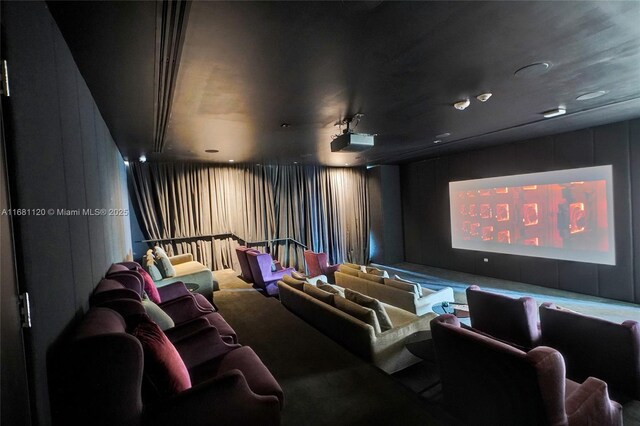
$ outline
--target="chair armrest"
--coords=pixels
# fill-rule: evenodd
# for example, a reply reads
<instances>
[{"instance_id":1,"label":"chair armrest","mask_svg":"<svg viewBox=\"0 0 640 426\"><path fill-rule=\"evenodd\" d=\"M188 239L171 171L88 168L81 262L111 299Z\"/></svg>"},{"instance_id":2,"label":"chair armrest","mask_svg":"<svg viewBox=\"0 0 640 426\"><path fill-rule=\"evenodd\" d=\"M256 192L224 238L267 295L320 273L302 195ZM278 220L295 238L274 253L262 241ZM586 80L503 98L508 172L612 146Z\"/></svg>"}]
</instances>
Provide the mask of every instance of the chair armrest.
<instances>
[{"instance_id":1,"label":"chair armrest","mask_svg":"<svg viewBox=\"0 0 640 426\"><path fill-rule=\"evenodd\" d=\"M174 256L169 257L170 262L172 265L176 265L188 262L193 261L193 257L191 253L184 253L186 254L182 254Z\"/></svg>"},{"instance_id":2,"label":"chair armrest","mask_svg":"<svg viewBox=\"0 0 640 426\"><path fill-rule=\"evenodd\" d=\"M423 290L423 296L416 300L416 315L422 315L428 312L432 312L432 308L433 304L447 301L448 302L454 302L454 295L452 287L446 287L442 289L432 293L430 292L428 293Z\"/></svg>"},{"instance_id":3,"label":"chair armrest","mask_svg":"<svg viewBox=\"0 0 640 426\"><path fill-rule=\"evenodd\" d=\"M208 320L204 317L197 317L192 320L182 323L179 325L169 329L165 330L164 332L167 337L172 343L181 339L199 330L207 327L211 325Z\"/></svg>"},{"instance_id":4,"label":"chair armrest","mask_svg":"<svg viewBox=\"0 0 640 426\"><path fill-rule=\"evenodd\" d=\"M191 294L182 281L176 281L176 282L161 286L157 287L160 297L163 302L169 301L175 298Z\"/></svg>"},{"instance_id":5,"label":"chair armrest","mask_svg":"<svg viewBox=\"0 0 640 426\"><path fill-rule=\"evenodd\" d=\"M622 407L616 402L609 400L607 385L604 381L593 377L589 377L571 394L565 399L565 408L570 425L575 425L590 424L608 426L622 426L623 422L622 417Z\"/></svg>"},{"instance_id":6,"label":"chair armrest","mask_svg":"<svg viewBox=\"0 0 640 426\"><path fill-rule=\"evenodd\" d=\"M122 265L130 269L131 270L136 270L137 268L142 266L138 263L133 261L123 261L125 262L120 262L117 264Z\"/></svg>"},{"instance_id":7,"label":"chair armrest","mask_svg":"<svg viewBox=\"0 0 640 426\"><path fill-rule=\"evenodd\" d=\"M168 314L173 320L177 324L185 322L206 314L212 311L210 311L201 309L195 301L193 295L189 294L189 295L180 297L160 304L160 308Z\"/></svg>"},{"instance_id":8,"label":"chair armrest","mask_svg":"<svg viewBox=\"0 0 640 426\"><path fill-rule=\"evenodd\" d=\"M223 341L217 329L210 325L172 342L177 350L188 369L219 357L242 345L237 344L228 344Z\"/></svg>"},{"instance_id":9,"label":"chair armrest","mask_svg":"<svg viewBox=\"0 0 640 426\"><path fill-rule=\"evenodd\" d=\"M90 298L90 306L99 306L106 302L119 299L128 299L140 301L140 295L133 290L125 288L121 288L117 289L113 289L99 292L93 294Z\"/></svg>"},{"instance_id":10,"label":"chair armrest","mask_svg":"<svg viewBox=\"0 0 640 426\"><path fill-rule=\"evenodd\" d=\"M179 424L219 424L223 425L242 424L251 424L269 426L280 425L279 403L277 396L264 396L255 394L249 387L245 378L239 370L235 369L229 371L180 393L172 398L163 401L145 410L145 425L173 426Z\"/></svg>"},{"instance_id":11,"label":"chair armrest","mask_svg":"<svg viewBox=\"0 0 640 426\"><path fill-rule=\"evenodd\" d=\"M332 265L328 265L326 268L326 273L331 274L329 273L334 273L339 270L338 269L340 265L341 264L336 264Z\"/></svg>"},{"instance_id":12,"label":"chair armrest","mask_svg":"<svg viewBox=\"0 0 640 426\"><path fill-rule=\"evenodd\" d=\"M294 268L287 268L278 271L272 272L269 276L268 280L267 280L265 276L265 281L269 281L273 281L281 279L284 275L291 274L291 272L295 270Z\"/></svg>"}]
</instances>

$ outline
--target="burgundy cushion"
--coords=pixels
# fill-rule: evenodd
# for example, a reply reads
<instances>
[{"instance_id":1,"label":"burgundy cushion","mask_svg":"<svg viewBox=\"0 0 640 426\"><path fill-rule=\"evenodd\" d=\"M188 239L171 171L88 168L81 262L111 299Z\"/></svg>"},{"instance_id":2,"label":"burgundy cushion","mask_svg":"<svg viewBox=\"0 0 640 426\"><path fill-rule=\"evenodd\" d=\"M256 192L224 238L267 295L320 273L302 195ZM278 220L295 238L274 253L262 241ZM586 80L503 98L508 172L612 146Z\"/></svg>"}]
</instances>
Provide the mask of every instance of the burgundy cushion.
<instances>
[{"instance_id":1,"label":"burgundy cushion","mask_svg":"<svg viewBox=\"0 0 640 426\"><path fill-rule=\"evenodd\" d=\"M161 298L158 289L157 289L153 280L147 271L141 267L137 267L137 272L143 277L144 281L144 289L148 296L151 301L157 304L161 303Z\"/></svg>"},{"instance_id":2,"label":"burgundy cushion","mask_svg":"<svg viewBox=\"0 0 640 426\"><path fill-rule=\"evenodd\" d=\"M176 349L157 325L144 313L130 333L139 340L143 348L144 356L144 373L145 385L150 387L146 395L164 398L174 395L191 387L191 382L188 370Z\"/></svg>"}]
</instances>

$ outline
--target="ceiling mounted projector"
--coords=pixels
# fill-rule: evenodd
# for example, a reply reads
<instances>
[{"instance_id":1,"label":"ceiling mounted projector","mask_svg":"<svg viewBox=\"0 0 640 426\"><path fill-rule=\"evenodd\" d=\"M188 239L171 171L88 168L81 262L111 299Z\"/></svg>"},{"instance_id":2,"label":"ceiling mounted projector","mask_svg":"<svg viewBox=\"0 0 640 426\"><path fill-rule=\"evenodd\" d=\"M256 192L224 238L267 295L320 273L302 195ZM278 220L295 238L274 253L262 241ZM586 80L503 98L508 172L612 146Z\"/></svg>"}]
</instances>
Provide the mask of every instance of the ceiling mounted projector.
<instances>
[{"instance_id":1,"label":"ceiling mounted projector","mask_svg":"<svg viewBox=\"0 0 640 426\"><path fill-rule=\"evenodd\" d=\"M373 148L374 144L375 135L362 133L354 133L350 126L353 120L355 120L355 128L364 114L359 113L352 118L346 118L335 124L339 126L346 124L346 129L341 133L343 134L335 135L331 145L331 152L361 152Z\"/></svg>"},{"instance_id":2,"label":"ceiling mounted projector","mask_svg":"<svg viewBox=\"0 0 640 426\"><path fill-rule=\"evenodd\" d=\"M353 133L349 132L338 136L331 142L331 152L361 152L373 148L375 135L359 133Z\"/></svg>"}]
</instances>

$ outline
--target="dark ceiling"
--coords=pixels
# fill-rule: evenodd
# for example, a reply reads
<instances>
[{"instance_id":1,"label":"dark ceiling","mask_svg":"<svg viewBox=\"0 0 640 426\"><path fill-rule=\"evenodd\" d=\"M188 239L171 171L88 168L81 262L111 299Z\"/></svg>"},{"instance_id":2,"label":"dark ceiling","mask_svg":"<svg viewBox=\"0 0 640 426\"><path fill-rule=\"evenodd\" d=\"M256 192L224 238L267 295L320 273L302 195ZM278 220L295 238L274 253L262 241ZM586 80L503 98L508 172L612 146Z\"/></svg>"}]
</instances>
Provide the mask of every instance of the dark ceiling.
<instances>
[{"instance_id":1,"label":"dark ceiling","mask_svg":"<svg viewBox=\"0 0 640 426\"><path fill-rule=\"evenodd\" d=\"M195 2L191 4L168 128L162 153L153 153L157 10L155 2L49 3L123 156L133 160L142 153L152 160L193 160L197 161L343 165L393 163L586 127L640 116L640 2L481 2L382 2ZM336 121L358 113L365 114L355 131L377 134L375 148L361 153L330 153L331 136L339 132ZM536 76L514 76L515 71L526 65L543 61L552 64L547 72ZM562 106L568 114L545 120L540 113ZM575 100L578 95L599 90L608 92L602 97L584 101ZM469 98L472 104L464 111L455 110L452 103ZM474 97L487 91L494 94L485 104ZM436 135L451 133L436 144ZM220 150L211 155L206 149Z\"/></svg>"}]
</instances>

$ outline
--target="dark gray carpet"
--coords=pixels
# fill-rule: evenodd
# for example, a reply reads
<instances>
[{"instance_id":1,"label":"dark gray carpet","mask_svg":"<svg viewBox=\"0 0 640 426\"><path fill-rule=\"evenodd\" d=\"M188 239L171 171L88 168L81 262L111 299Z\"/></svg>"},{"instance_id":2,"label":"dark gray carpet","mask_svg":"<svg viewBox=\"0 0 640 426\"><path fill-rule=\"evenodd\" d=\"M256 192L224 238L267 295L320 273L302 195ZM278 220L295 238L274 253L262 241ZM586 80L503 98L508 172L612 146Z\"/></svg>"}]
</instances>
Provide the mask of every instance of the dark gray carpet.
<instances>
[{"instance_id":1,"label":"dark gray carpet","mask_svg":"<svg viewBox=\"0 0 640 426\"><path fill-rule=\"evenodd\" d=\"M360 359L290 312L277 299L265 297L238 278L233 270L214 272L221 288L214 296L220 312L237 333L240 343L251 347L260 357L281 385L285 394L285 407L282 413L282 424L295 426L308 425L451 425L450 419L438 409L433 410L429 403L396 379ZM419 377L415 386L421 386Z\"/></svg>"}]
</instances>

